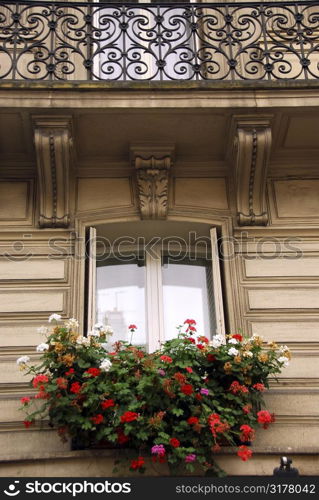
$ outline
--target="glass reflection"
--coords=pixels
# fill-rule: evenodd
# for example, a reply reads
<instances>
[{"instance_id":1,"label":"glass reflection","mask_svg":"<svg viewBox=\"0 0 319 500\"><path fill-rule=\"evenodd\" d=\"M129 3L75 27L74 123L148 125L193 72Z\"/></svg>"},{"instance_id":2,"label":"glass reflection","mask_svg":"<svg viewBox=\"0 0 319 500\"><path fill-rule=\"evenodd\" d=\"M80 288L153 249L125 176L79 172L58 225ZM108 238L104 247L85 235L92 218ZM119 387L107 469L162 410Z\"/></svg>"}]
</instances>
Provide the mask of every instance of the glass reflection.
<instances>
[{"instance_id":1,"label":"glass reflection","mask_svg":"<svg viewBox=\"0 0 319 500\"><path fill-rule=\"evenodd\" d=\"M203 260L189 261L186 263L184 259L181 263L166 263L162 269L163 291L164 324L165 336L165 341L174 338L177 334L176 326L183 324L184 320L190 318L196 320L197 334L210 337L214 322L212 294L212 277L211 266L209 262Z\"/></svg>"},{"instance_id":2,"label":"glass reflection","mask_svg":"<svg viewBox=\"0 0 319 500\"><path fill-rule=\"evenodd\" d=\"M124 340L131 341L131 334L128 330L129 324L135 324L138 328L134 334L132 339L132 343L140 345L146 345L145 318L145 267L141 266L136 263L121 263L119 262L113 265L104 265L97 268L97 321L102 323L111 325L114 331L113 335L110 339L110 345L119 340Z\"/></svg>"}]
</instances>

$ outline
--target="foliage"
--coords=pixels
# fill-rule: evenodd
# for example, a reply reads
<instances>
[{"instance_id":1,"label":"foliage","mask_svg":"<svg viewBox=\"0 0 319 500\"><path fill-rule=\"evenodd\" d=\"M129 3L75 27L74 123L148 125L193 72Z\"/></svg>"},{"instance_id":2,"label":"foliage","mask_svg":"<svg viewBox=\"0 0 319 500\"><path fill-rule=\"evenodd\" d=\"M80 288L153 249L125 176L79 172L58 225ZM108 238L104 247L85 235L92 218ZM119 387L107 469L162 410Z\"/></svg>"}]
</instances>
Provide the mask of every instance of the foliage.
<instances>
[{"instance_id":1,"label":"foliage","mask_svg":"<svg viewBox=\"0 0 319 500\"><path fill-rule=\"evenodd\" d=\"M77 333L77 320L71 319L61 326L59 315L52 315L49 320L56 324L44 343L39 345L37 350L42 352L40 365L29 367L27 356L18 359L18 365L33 377L31 384L38 391L35 396L22 398L23 410L28 414L24 424L29 428L38 418L48 418L63 440L68 436L79 441L86 447L99 443L133 449L135 454L129 469L145 472L145 456L151 454L154 462L167 462L171 470L182 467L191 473L198 465L209 474L217 475L221 473L213 459L223 445L238 446L237 454L243 460L247 460L253 454L247 446L254 438L256 426L267 428L274 418L268 411L260 409L263 404L263 392L268 386L270 376L277 374L287 365L290 354L286 346L279 347L274 342L264 346L261 338L255 335L250 338L243 338L241 334L227 335L226 340L216 334L211 341L202 336L197 336L195 320L186 320L177 337L164 343L160 350L149 354L144 349L123 341L114 343L112 353L106 350L111 328L98 324L86 338ZM137 326L130 325L130 329L133 334Z\"/></svg>"}]
</instances>

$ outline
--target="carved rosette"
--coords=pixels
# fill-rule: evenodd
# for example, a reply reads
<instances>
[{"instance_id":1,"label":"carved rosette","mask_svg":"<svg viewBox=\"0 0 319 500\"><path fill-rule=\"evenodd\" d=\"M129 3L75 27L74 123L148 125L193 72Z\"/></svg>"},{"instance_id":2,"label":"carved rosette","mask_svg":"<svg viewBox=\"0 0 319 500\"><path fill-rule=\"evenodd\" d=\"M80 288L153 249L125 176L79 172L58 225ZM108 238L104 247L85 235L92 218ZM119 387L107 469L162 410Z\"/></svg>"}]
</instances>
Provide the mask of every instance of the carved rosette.
<instances>
[{"instance_id":1,"label":"carved rosette","mask_svg":"<svg viewBox=\"0 0 319 500\"><path fill-rule=\"evenodd\" d=\"M136 174L136 182L140 213L142 219L166 219L168 208L169 172L171 167L173 147L169 147L153 148L149 146L142 150L138 148L131 148L131 152Z\"/></svg>"},{"instance_id":2,"label":"carved rosette","mask_svg":"<svg viewBox=\"0 0 319 500\"><path fill-rule=\"evenodd\" d=\"M71 121L69 117L45 117L39 116L34 118L34 138L37 162L38 182L39 216L39 226L42 228L66 228L70 225L69 204L69 182L70 164L71 130Z\"/></svg>"},{"instance_id":3,"label":"carved rosette","mask_svg":"<svg viewBox=\"0 0 319 500\"><path fill-rule=\"evenodd\" d=\"M270 121L270 116L255 117L249 116L242 116L240 117L234 117L235 127L235 166L237 209L237 217L239 226L265 226L268 222L268 217L266 201L266 181L272 141Z\"/></svg>"}]
</instances>

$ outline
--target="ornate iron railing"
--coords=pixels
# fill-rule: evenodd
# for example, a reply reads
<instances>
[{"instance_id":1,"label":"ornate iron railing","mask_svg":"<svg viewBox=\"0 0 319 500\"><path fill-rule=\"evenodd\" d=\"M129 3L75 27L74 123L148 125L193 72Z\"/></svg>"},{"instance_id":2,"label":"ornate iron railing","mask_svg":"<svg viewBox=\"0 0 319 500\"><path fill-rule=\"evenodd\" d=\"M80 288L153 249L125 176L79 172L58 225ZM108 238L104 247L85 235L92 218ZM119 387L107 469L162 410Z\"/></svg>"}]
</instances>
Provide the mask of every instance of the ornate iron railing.
<instances>
[{"instance_id":1,"label":"ornate iron railing","mask_svg":"<svg viewBox=\"0 0 319 500\"><path fill-rule=\"evenodd\" d=\"M319 2L281 2L263 3L259 2L239 3L155 3L109 2L103 3L89 2L8 1L2 0L0 6L0 79L11 80L69 80L86 81L109 80L114 81L179 80L241 80L260 81L312 79L319 78Z\"/></svg>"}]
</instances>

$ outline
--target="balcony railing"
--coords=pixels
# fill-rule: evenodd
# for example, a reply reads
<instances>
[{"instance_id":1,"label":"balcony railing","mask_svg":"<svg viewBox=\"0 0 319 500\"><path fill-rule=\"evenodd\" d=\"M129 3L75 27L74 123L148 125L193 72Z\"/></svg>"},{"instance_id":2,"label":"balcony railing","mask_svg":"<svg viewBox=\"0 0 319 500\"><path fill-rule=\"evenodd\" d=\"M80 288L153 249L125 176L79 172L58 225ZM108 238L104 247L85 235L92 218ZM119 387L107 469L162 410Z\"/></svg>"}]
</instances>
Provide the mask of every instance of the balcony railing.
<instances>
[{"instance_id":1,"label":"balcony railing","mask_svg":"<svg viewBox=\"0 0 319 500\"><path fill-rule=\"evenodd\" d=\"M288 2L280 1L269 3L175 3L89 2L8 1L2 0L0 4L0 79L15 81L27 80L126 81L218 80L239 81L313 80L319 78L319 2Z\"/></svg>"}]
</instances>

